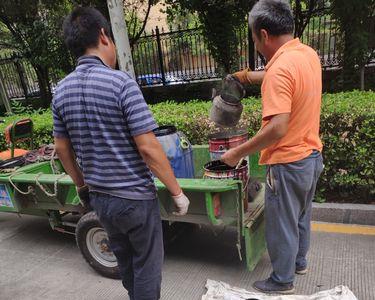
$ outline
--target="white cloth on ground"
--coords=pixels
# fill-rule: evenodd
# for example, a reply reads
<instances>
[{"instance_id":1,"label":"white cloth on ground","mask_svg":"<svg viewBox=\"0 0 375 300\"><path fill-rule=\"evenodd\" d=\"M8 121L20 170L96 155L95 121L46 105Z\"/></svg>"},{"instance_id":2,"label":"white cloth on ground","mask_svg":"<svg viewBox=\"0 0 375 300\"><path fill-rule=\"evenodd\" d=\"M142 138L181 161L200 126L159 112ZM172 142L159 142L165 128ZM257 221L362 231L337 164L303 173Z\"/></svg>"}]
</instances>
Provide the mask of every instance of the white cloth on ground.
<instances>
[{"instance_id":1,"label":"white cloth on ground","mask_svg":"<svg viewBox=\"0 0 375 300\"><path fill-rule=\"evenodd\" d=\"M329 290L319 292L309 296L305 295L266 295L266 294L250 292L241 288L233 287L226 283L207 279L206 286L207 290L206 294L202 296L201 300L271 300L358 300L356 296L352 293L350 289L346 286L341 285Z\"/></svg>"}]
</instances>

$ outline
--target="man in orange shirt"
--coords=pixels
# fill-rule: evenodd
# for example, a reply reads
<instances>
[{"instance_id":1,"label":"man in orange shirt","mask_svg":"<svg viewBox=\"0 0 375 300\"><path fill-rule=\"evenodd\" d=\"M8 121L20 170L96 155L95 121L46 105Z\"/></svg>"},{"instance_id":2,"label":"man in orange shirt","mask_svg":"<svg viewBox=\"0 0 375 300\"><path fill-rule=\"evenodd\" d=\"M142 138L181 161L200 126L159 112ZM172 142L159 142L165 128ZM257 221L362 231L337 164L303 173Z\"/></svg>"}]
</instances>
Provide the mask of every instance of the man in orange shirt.
<instances>
[{"instance_id":1,"label":"man in orange shirt","mask_svg":"<svg viewBox=\"0 0 375 300\"><path fill-rule=\"evenodd\" d=\"M260 164L267 165L267 180L265 198L266 230L267 249L272 263L273 271L268 279L255 282L253 287L263 292L289 294L294 293L294 274L305 274L307 270L306 256L309 246L312 203L318 179L323 169L322 146L319 136L321 97L322 90L320 61L316 52L293 37L294 22L289 3L281 0L261 0L254 5L249 15L249 23L256 48L268 61L264 72L253 72L245 70L233 74L234 78L243 83L262 83L262 126L260 131L248 142L228 151L222 156L222 160L233 167L242 157L261 151Z\"/></svg>"}]
</instances>

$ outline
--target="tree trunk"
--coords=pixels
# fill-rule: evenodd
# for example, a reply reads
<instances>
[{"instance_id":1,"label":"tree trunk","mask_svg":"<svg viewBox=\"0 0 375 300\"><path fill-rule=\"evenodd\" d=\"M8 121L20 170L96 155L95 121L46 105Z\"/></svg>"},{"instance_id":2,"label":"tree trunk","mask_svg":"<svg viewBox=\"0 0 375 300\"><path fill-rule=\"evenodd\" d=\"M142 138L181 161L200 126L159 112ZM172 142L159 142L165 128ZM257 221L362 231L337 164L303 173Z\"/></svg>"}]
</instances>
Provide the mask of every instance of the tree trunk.
<instances>
[{"instance_id":1,"label":"tree trunk","mask_svg":"<svg viewBox=\"0 0 375 300\"><path fill-rule=\"evenodd\" d=\"M355 59L352 54L351 50L352 44L351 46L352 37L351 37L346 34L344 36L344 46L342 63L343 85L343 90L349 91L355 88L358 88L358 78L356 73L357 71L355 67Z\"/></svg>"},{"instance_id":2,"label":"tree trunk","mask_svg":"<svg viewBox=\"0 0 375 300\"><path fill-rule=\"evenodd\" d=\"M44 67L37 65L34 68L36 72L38 80L38 85L39 85L41 101L43 108L48 108L50 105L52 100L52 96L51 89L49 81L48 70Z\"/></svg>"}]
</instances>

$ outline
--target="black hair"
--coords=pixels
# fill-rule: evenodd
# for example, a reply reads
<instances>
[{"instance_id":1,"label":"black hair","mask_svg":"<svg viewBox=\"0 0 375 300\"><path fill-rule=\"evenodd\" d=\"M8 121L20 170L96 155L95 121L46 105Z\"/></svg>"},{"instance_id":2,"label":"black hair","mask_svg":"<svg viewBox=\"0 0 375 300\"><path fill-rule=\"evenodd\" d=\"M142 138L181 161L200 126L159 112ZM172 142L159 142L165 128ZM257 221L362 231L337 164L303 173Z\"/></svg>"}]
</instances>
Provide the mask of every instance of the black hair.
<instances>
[{"instance_id":1,"label":"black hair","mask_svg":"<svg viewBox=\"0 0 375 300\"><path fill-rule=\"evenodd\" d=\"M77 58L83 55L88 48L96 47L98 45L101 28L103 28L106 35L113 40L113 37L110 25L104 16L96 9L92 7L78 7L71 12L65 19L63 25L63 34L65 43L74 56Z\"/></svg>"},{"instance_id":2,"label":"black hair","mask_svg":"<svg viewBox=\"0 0 375 300\"><path fill-rule=\"evenodd\" d=\"M259 0L254 6L251 11L249 15L249 26L255 33L259 38L261 29L266 30L270 35L279 36L285 34L293 34L294 30L294 21L292 12L289 3L284 0Z\"/></svg>"}]
</instances>

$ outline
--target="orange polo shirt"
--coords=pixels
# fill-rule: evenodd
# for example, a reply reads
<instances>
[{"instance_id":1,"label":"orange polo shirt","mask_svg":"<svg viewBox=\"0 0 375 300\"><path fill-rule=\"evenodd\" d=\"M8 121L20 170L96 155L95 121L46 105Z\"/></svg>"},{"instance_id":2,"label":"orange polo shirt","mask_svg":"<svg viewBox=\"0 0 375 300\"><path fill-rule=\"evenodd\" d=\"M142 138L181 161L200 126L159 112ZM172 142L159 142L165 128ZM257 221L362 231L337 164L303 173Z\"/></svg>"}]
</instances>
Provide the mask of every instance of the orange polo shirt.
<instances>
[{"instance_id":1,"label":"orange polo shirt","mask_svg":"<svg viewBox=\"0 0 375 300\"><path fill-rule=\"evenodd\" d=\"M283 113L290 113L290 117L289 121L287 134L280 140L276 143L261 151L260 164L273 164L294 162L305 158L311 154L313 150L322 151L322 145L319 135L320 114L322 93L322 73L320 60L316 52L311 47L302 44L297 37L281 46L266 66L266 71L261 88L262 98L262 127L266 126L272 116Z\"/></svg>"}]
</instances>

